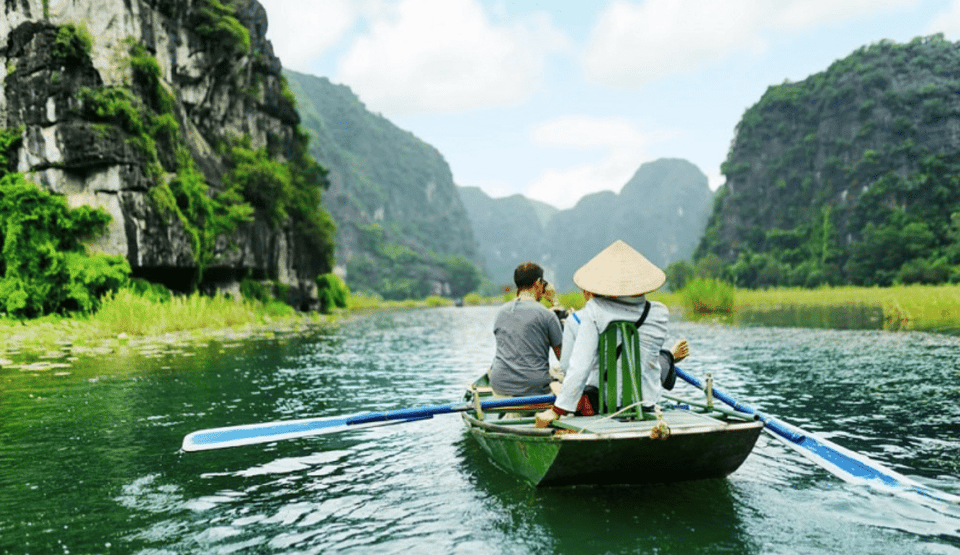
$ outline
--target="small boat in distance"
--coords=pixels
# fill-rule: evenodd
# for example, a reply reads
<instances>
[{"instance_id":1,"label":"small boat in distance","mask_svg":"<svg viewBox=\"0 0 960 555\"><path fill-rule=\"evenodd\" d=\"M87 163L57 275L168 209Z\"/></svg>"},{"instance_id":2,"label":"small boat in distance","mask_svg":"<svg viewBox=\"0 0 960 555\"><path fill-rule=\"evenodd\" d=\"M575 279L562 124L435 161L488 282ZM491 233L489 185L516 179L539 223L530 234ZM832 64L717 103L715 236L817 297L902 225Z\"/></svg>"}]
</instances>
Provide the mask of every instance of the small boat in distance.
<instances>
[{"instance_id":1,"label":"small boat in distance","mask_svg":"<svg viewBox=\"0 0 960 555\"><path fill-rule=\"evenodd\" d=\"M464 399L477 409L462 413L462 418L469 432L496 465L535 486L551 486L660 483L725 477L737 469L751 452L764 425L757 416L713 405L710 393L703 403L666 396L659 417L651 419L638 419L633 411L623 410L609 415L567 416L551 423L551 427L541 429L536 427L533 413L550 405L500 408L495 411L483 411L480 402L494 398L487 377L483 376L469 387Z\"/></svg>"}]
</instances>

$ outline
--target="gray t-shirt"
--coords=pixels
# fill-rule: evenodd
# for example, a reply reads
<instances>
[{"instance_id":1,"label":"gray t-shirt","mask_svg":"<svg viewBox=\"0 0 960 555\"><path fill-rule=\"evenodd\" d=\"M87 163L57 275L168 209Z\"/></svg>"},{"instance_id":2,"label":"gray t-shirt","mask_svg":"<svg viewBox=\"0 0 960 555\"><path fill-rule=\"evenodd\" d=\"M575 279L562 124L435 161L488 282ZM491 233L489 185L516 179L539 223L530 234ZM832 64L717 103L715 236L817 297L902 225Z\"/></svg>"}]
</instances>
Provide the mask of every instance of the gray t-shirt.
<instances>
[{"instance_id":1,"label":"gray t-shirt","mask_svg":"<svg viewBox=\"0 0 960 555\"><path fill-rule=\"evenodd\" d=\"M494 325L494 333L496 341L496 353L490 372L490 381L494 391L500 394L514 396L542 395L550 392L549 385L552 379L549 373L549 349L553 346L559 346L562 341L562 332L557 316L537 302L515 299L504 304L498 312Z\"/></svg>"}]
</instances>

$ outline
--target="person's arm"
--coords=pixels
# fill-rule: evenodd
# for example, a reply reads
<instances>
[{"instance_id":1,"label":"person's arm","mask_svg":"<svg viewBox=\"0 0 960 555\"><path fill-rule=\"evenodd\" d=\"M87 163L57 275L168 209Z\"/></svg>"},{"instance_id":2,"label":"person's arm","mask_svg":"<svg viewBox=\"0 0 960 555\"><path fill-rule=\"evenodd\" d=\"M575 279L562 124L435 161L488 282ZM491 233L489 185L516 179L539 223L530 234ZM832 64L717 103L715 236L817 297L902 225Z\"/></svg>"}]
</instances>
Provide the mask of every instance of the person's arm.
<instances>
[{"instance_id":1,"label":"person's arm","mask_svg":"<svg viewBox=\"0 0 960 555\"><path fill-rule=\"evenodd\" d=\"M546 322L548 333L548 339L558 361L559 361L561 357L563 337L563 332L558 319L552 311L547 311Z\"/></svg>"},{"instance_id":2,"label":"person's arm","mask_svg":"<svg viewBox=\"0 0 960 555\"><path fill-rule=\"evenodd\" d=\"M569 368L565 377L562 389L555 402L557 407L570 412L575 411L589 376L590 370L596 362L599 337L595 322L588 316L584 316L580 325L570 358Z\"/></svg>"},{"instance_id":3,"label":"person's arm","mask_svg":"<svg viewBox=\"0 0 960 555\"><path fill-rule=\"evenodd\" d=\"M576 337L576 332L579 325L573 318L573 312L563 329L562 351L562 356L558 358L561 371L566 373L569 367L570 357L573 349L573 345Z\"/></svg>"},{"instance_id":4,"label":"person's arm","mask_svg":"<svg viewBox=\"0 0 960 555\"><path fill-rule=\"evenodd\" d=\"M575 411L589 376L590 370L596 362L599 334L596 329L596 324L585 316L582 321L575 339L570 359L570 364L559 392L553 405L535 416L537 428L544 428L562 415Z\"/></svg>"},{"instance_id":5,"label":"person's arm","mask_svg":"<svg viewBox=\"0 0 960 555\"><path fill-rule=\"evenodd\" d=\"M665 305L657 302L652 304L651 310L645 322L639 329L640 334L641 364L642 405L648 408L660 402L662 393L660 358L660 352L667 334L667 325L669 317L669 312Z\"/></svg>"}]
</instances>

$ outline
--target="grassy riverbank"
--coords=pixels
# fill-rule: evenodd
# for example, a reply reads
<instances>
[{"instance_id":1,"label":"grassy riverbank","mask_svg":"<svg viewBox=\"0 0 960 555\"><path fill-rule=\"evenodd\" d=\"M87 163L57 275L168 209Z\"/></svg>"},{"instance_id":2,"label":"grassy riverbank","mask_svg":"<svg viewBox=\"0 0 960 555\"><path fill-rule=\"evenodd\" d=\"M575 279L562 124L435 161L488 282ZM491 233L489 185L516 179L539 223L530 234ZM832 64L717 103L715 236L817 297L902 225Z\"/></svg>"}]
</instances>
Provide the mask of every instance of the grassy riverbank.
<instances>
[{"instance_id":1,"label":"grassy riverbank","mask_svg":"<svg viewBox=\"0 0 960 555\"><path fill-rule=\"evenodd\" d=\"M840 307L855 305L881 307L884 319L883 329L894 331L899 330L909 330L939 332L947 331L960 332L960 285L941 285L933 286L912 285L880 288L846 287L823 288L812 290L789 288L762 290L735 290L735 310L773 308L797 306Z\"/></svg>"},{"instance_id":2,"label":"grassy riverbank","mask_svg":"<svg viewBox=\"0 0 960 555\"><path fill-rule=\"evenodd\" d=\"M933 286L911 285L886 287L829 287L816 289L778 288L761 290L735 289L725 292L722 299L708 299L704 304L713 308L714 313L731 315L735 321L736 313L780 310L798 308L817 308L842 310L851 306L876 307L883 311L883 329L891 331L907 330L937 332L960 333L960 285L941 285ZM649 299L659 301L674 309L689 314L700 312L694 302L693 297L682 292L668 292L658 291L649 295ZM584 303L582 293L576 292L559 295L561 304L578 310Z\"/></svg>"},{"instance_id":3,"label":"grassy riverbank","mask_svg":"<svg viewBox=\"0 0 960 555\"><path fill-rule=\"evenodd\" d=\"M297 331L309 326L322 325L332 321L334 317L313 313L298 313L289 306L280 302L235 301L228 298L197 295L177 297L161 302L148 299L126 290L121 290L115 295L106 297L97 311L89 315L57 316L53 315L27 320L0 318L0 366L7 368L22 364L28 370L41 370L67 366L78 357L88 355L107 355L122 350L152 352L167 346L211 339L234 340L252 336Z\"/></svg>"},{"instance_id":4,"label":"grassy riverbank","mask_svg":"<svg viewBox=\"0 0 960 555\"><path fill-rule=\"evenodd\" d=\"M0 319L0 366L7 367L19 364L34 370L69 366L70 361L85 355L108 355L122 349L150 352L159 346L214 339L235 340L258 335L292 332L315 326L332 325L339 316L297 312L287 305L277 302L237 301L226 298L192 295L161 302L149 300L123 289L114 296L106 298L95 313L85 316L48 316L32 320ZM883 314L883 329L960 333L960 285L900 286L882 288L835 287L811 290L801 289L733 290L733 305L727 314L810 307L841 308L853 306L880 307ZM346 313L357 311L423 308L453 306L455 301L441 296L415 301L385 301L377 297L352 295ZM649 297L688 314L695 311L683 293L655 292ZM470 295L463 299L465 306L504 303L505 298ZM584 305L582 293L574 292L559 295L562 306L577 309Z\"/></svg>"},{"instance_id":5,"label":"grassy riverbank","mask_svg":"<svg viewBox=\"0 0 960 555\"><path fill-rule=\"evenodd\" d=\"M375 296L350 295L347 309L331 315L297 312L290 306L278 301L235 300L223 297L210 297L202 295L176 296L164 301L153 300L124 289L104 298L99 308L90 315L73 314L68 316L51 315L33 319L0 318L0 368L19 368L24 371L41 371L69 367L71 362L82 356L108 356L122 352L137 352L148 354L176 349L187 343L213 340L234 341L257 336L269 336L332 325L344 314L373 310L428 308L455 305L452 299L436 296L420 300L387 301ZM473 295L464 300L468 304L485 304L499 301Z\"/></svg>"}]
</instances>

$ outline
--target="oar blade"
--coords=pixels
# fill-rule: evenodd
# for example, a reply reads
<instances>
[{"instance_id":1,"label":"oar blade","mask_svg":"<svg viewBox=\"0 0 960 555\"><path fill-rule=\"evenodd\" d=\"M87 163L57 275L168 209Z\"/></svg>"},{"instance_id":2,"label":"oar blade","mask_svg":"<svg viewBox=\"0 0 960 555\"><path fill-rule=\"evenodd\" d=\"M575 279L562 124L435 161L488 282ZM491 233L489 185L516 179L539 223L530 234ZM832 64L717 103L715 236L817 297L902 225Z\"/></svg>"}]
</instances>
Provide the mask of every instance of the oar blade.
<instances>
[{"instance_id":1,"label":"oar blade","mask_svg":"<svg viewBox=\"0 0 960 555\"><path fill-rule=\"evenodd\" d=\"M714 387L712 395L737 410L759 416L764 423L766 431L789 446L795 449L812 462L848 482L864 484L888 490L908 491L927 497L955 503L960 502L960 497L925 486L900 474L865 456L840 446L795 426L758 411L740 402ZM699 389L704 389L704 384L700 380L676 367L677 375Z\"/></svg>"},{"instance_id":2,"label":"oar blade","mask_svg":"<svg viewBox=\"0 0 960 555\"><path fill-rule=\"evenodd\" d=\"M210 429L193 432L183 438L182 451L190 452L219 449L264 443L336 432L347 427L350 417L327 417L262 423Z\"/></svg>"},{"instance_id":3,"label":"oar blade","mask_svg":"<svg viewBox=\"0 0 960 555\"><path fill-rule=\"evenodd\" d=\"M893 470L859 453L852 451L819 436L798 431L799 440L788 439L781 434L768 430L771 435L793 449L818 466L849 483L870 486L880 490L915 493L923 497L954 503L960 503L960 496L944 492L924 485Z\"/></svg>"}]
</instances>

